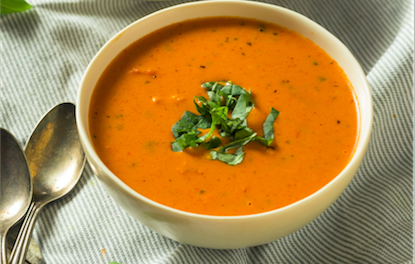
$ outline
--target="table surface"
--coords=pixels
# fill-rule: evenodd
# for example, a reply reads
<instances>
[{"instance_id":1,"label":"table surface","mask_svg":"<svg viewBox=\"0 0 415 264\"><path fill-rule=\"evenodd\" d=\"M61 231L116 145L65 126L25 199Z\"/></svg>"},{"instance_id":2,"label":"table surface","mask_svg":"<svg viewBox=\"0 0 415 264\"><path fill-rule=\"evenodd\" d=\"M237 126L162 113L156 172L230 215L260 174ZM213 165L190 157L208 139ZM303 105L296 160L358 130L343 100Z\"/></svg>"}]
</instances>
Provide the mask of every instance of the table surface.
<instances>
[{"instance_id":1,"label":"table surface","mask_svg":"<svg viewBox=\"0 0 415 264\"><path fill-rule=\"evenodd\" d=\"M372 138L365 159L351 184L334 204L314 221L295 233L263 246L234 250L214 250L183 245L154 233L124 212L106 193L88 165L80 182L68 196L49 205L41 212L33 235L47 263L95 263L104 264L115 261L121 264L136 263L412 263L413 255L413 177L413 0L352 0L348 1L334 0L279 0L268 1L303 14L325 27L347 45L358 60L365 72L373 93L375 115ZM1 45L0 126L12 132L23 146L38 121L48 109L59 103L66 101L74 102L83 73L92 58L106 41L124 27L143 16L161 8L182 2L168 1L102 0L98 1L44 0L28 0L33 6L29 11L2 16L0 33Z\"/></svg>"}]
</instances>

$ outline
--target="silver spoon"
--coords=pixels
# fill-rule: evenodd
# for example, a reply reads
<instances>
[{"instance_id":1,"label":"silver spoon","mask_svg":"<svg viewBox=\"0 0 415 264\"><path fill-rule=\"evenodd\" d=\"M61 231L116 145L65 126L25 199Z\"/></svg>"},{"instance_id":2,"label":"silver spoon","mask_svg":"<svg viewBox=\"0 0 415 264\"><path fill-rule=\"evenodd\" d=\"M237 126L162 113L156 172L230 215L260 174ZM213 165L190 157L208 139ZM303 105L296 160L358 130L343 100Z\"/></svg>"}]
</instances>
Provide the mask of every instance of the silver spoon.
<instances>
[{"instance_id":1,"label":"silver spoon","mask_svg":"<svg viewBox=\"0 0 415 264\"><path fill-rule=\"evenodd\" d=\"M47 204L63 196L72 190L80 178L85 164L85 156L78 135L75 118L75 106L71 103L63 103L55 107L46 114L35 129L25 148L25 152L32 176L33 188L33 200L18 235L14 247L12 251L10 264L19 264L24 262L28 244L31 236L36 219L41 209Z\"/></svg>"},{"instance_id":2,"label":"silver spoon","mask_svg":"<svg viewBox=\"0 0 415 264\"><path fill-rule=\"evenodd\" d=\"M1 246L0 249L1 253L0 264L7 264L6 241L7 233L10 228L24 216L30 204L32 197L32 184L28 165L23 151L16 139L6 130L0 127L0 145L1 149L0 154L0 229Z\"/></svg>"}]
</instances>

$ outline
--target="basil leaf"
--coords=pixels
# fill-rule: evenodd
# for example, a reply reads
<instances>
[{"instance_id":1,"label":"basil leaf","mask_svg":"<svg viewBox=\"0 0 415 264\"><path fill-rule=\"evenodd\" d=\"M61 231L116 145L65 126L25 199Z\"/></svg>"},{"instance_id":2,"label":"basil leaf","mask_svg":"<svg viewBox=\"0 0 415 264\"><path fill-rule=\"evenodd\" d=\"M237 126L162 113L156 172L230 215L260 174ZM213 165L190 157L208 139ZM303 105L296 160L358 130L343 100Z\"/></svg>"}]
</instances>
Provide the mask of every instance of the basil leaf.
<instances>
[{"instance_id":1,"label":"basil leaf","mask_svg":"<svg viewBox=\"0 0 415 264\"><path fill-rule=\"evenodd\" d=\"M195 98L194 96L193 102L197 110L201 115L200 121L196 124L197 128L205 129L211 127L211 123L212 121L210 113L209 114L210 109L207 105L206 103L207 101L204 97L200 96L196 96ZM197 99L200 103L201 101L201 106L194 100Z\"/></svg>"},{"instance_id":2,"label":"basil leaf","mask_svg":"<svg viewBox=\"0 0 415 264\"><path fill-rule=\"evenodd\" d=\"M191 131L191 132L183 134L173 142L171 143L172 149L175 152L179 152L184 150L185 148L190 147L197 147L199 144L198 139L199 139L195 131Z\"/></svg>"},{"instance_id":3,"label":"basil leaf","mask_svg":"<svg viewBox=\"0 0 415 264\"><path fill-rule=\"evenodd\" d=\"M222 86L219 82L207 82L202 84L202 87L208 90L209 91L211 91L215 92L221 90L223 88L223 84Z\"/></svg>"},{"instance_id":4,"label":"basil leaf","mask_svg":"<svg viewBox=\"0 0 415 264\"><path fill-rule=\"evenodd\" d=\"M201 116L199 116L191 112L187 111L186 111L182 116L180 120L173 125L172 130L173 134L176 139L180 137L181 135L190 131L196 130L196 124L197 124L201 121Z\"/></svg>"},{"instance_id":5,"label":"basil leaf","mask_svg":"<svg viewBox=\"0 0 415 264\"><path fill-rule=\"evenodd\" d=\"M207 139L211 137L213 133L215 128L216 128L216 125L213 121L212 124L210 131L209 129L209 132L202 136L198 138L197 143L201 143L205 141Z\"/></svg>"},{"instance_id":6,"label":"basil leaf","mask_svg":"<svg viewBox=\"0 0 415 264\"><path fill-rule=\"evenodd\" d=\"M236 131L234 136L234 140L237 140L252 136L254 134L256 134L253 130L247 127L242 127L244 128L237 130L239 131Z\"/></svg>"},{"instance_id":7,"label":"basil leaf","mask_svg":"<svg viewBox=\"0 0 415 264\"><path fill-rule=\"evenodd\" d=\"M231 83L226 84L221 90L224 93L228 95L237 96L239 96L243 94L248 94L248 92L246 90L239 86Z\"/></svg>"},{"instance_id":8,"label":"basil leaf","mask_svg":"<svg viewBox=\"0 0 415 264\"><path fill-rule=\"evenodd\" d=\"M223 97L225 103L225 107L226 106L231 110L233 110L235 107L237 99L231 95L229 95L221 91L219 91L218 94Z\"/></svg>"},{"instance_id":9,"label":"basil leaf","mask_svg":"<svg viewBox=\"0 0 415 264\"><path fill-rule=\"evenodd\" d=\"M212 122L219 124L222 120L226 120L228 117L227 118L228 111L228 107L224 106L220 107L219 107L212 109L210 113L212 117Z\"/></svg>"},{"instance_id":10,"label":"basil leaf","mask_svg":"<svg viewBox=\"0 0 415 264\"><path fill-rule=\"evenodd\" d=\"M240 164L243 160L245 154L242 149L242 147L240 147L236 150L235 154L226 153L222 153L214 150L210 152L211 156L213 160L219 160L230 165L235 165Z\"/></svg>"},{"instance_id":11,"label":"basil leaf","mask_svg":"<svg viewBox=\"0 0 415 264\"><path fill-rule=\"evenodd\" d=\"M254 139L260 142L262 144L266 146L270 146L268 145L268 141L263 137L258 136Z\"/></svg>"},{"instance_id":12,"label":"basil leaf","mask_svg":"<svg viewBox=\"0 0 415 264\"><path fill-rule=\"evenodd\" d=\"M231 134L229 132L225 131L220 131L220 136L224 138L227 137L231 137Z\"/></svg>"},{"instance_id":13,"label":"basil leaf","mask_svg":"<svg viewBox=\"0 0 415 264\"><path fill-rule=\"evenodd\" d=\"M23 0L1 0L0 3L0 13L3 14L13 13L25 11L31 8L32 6Z\"/></svg>"},{"instance_id":14,"label":"basil leaf","mask_svg":"<svg viewBox=\"0 0 415 264\"><path fill-rule=\"evenodd\" d=\"M246 93L239 96L238 100L234 109L233 110L232 114L232 118L236 118L245 119L253 108L254 106L254 102L252 97L250 94Z\"/></svg>"},{"instance_id":15,"label":"basil leaf","mask_svg":"<svg viewBox=\"0 0 415 264\"><path fill-rule=\"evenodd\" d=\"M228 151L230 149L241 147L245 145L254 140L257 133L254 132L254 133L249 136L233 141L224 146L220 147L218 151L224 153Z\"/></svg>"},{"instance_id":16,"label":"basil leaf","mask_svg":"<svg viewBox=\"0 0 415 264\"><path fill-rule=\"evenodd\" d=\"M206 104L207 102L206 98L205 98L202 96L195 96L194 98L198 99L202 104Z\"/></svg>"},{"instance_id":17,"label":"basil leaf","mask_svg":"<svg viewBox=\"0 0 415 264\"><path fill-rule=\"evenodd\" d=\"M230 136L237 130L246 127L245 121L247 120L243 119L235 118L237 119L231 119L226 121L226 126L223 127L226 127L226 131L229 135Z\"/></svg>"},{"instance_id":18,"label":"basil leaf","mask_svg":"<svg viewBox=\"0 0 415 264\"><path fill-rule=\"evenodd\" d=\"M274 130L273 125L276 119L279 114L279 112L273 108L271 108L271 111L264 123L263 126L264 137L257 137L256 139L261 143L267 146L270 146L274 138Z\"/></svg>"},{"instance_id":19,"label":"basil leaf","mask_svg":"<svg viewBox=\"0 0 415 264\"><path fill-rule=\"evenodd\" d=\"M204 144L206 148L206 149L210 150L215 148L221 145L221 141L218 137L214 136L209 142L204 143Z\"/></svg>"},{"instance_id":20,"label":"basil leaf","mask_svg":"<svg viewBox=\"0 0 415 264\"><path fill-rule=\"evenodd\" d=\"M204 99L206 102L206 99L205 98L200 96L201 97L194 97L193 102L197 110L200 114L204 115L208 114L209 110L206 105L202 100ZM201 101L201 105L198 104L195 100L196 98L200 103Z\"/></svg>"},{"instance_id":21,"label":"basil leaf","mask_svg":"<svg viewBox=\"0 0 415 264\"><path fill-rule=\"evenodd\" d=\"M207 106L210 110L211 111L217 108L221 107L221 105L222 104L211 101L207 101L206 104Z\"/></svg>"},{"instance_id":22,"label":"basil leaf","mask_svg":"<svg viewBox=\"0 0 415 264\"><path fill-rule=\"evenodd\" d=\"M206 129L210 127L211 127L212 123L211 116L209 115L204 115L197 124L196 127L202 129Z\"/></svg>"}]
</instances>

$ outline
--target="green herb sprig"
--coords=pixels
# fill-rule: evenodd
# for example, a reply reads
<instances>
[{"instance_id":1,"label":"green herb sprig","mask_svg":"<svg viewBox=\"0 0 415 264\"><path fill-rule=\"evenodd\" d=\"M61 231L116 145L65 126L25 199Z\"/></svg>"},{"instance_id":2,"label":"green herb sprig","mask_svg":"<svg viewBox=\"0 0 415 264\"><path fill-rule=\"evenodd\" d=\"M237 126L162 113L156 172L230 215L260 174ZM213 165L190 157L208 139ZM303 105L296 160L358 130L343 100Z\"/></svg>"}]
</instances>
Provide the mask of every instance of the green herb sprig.
<instances>
[{"instance_id":1,"label":"green herb sprig","mask_svg":"<svg viewBox=\"0 0 415 264\"><path fill-rule=\"evenodd\" d=\"M0 3L0 14L4 14L20 12L25 11L31 8L32 6L23 0L1 0Z\"/></svg>"},{"instance_id":2,"label":"green herb sprig","mask_svg":"<svg viewBox=\"0 0 415 264\"><path fill-rule=\"evenodd\" d=\"M181 119L173 125L172 132L176 140L171 143L173 151L178 152L182 151L188 147L194 148L203 143L206 149L211 150L210 154L213 160L219 160L230 165L236 165L242 162L244 157L243 146L255 140L268 147L270 146L274 138L274 132L273 125L279 113L273 107L263 125L264 138L256 135L258 134L248 127L246 118L254 107L254 101L251 93L239 86L230 82L207 82L201 85L206 89L209 100L202 96L195 96L193 100L195 106L200 115L187 111L183 115ZM212 136L215 129L219 129L219 133L222 138L229 137L230 142L223 146L220 138ZM210 128L206 134L200 136L201 132L198 129L207 129ZM233 149L237 149L233 154L229 151ZM229 113L232 115L229 119Z\"/></svg>"}]
</instances>

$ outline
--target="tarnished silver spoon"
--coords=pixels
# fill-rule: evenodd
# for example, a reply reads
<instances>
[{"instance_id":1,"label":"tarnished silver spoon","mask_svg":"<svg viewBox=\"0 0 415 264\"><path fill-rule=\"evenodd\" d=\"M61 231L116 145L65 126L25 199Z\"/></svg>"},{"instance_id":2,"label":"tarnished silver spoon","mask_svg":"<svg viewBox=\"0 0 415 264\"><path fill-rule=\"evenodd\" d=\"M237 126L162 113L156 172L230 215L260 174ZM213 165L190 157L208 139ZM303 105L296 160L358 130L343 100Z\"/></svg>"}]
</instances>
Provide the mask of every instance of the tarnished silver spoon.
<instances>
[{"instance_id":1,"label":"tarnished silver spoon","mask_svg":"<svg viewBox=\"0 0 415 264\"><path fill-rule=\"evenodd\" d=\"M25 152L32 177L33 189L33 200L18 235L11 254L10 264L14 264L23 263L26 254L28 242L29 242L36 219L41 209L47 204L63 196L72 190L79 180L83 170L86 159L78 135L75 118L75 106L71 103L63 103L55 107L46 114L35 129L25 148Z\"/></svg>"},{"instance_id":2,"label":"tarnished silver spoon","mask_svg":"<svg viewBox=\"0 0 415 264\"><path fill-rule=\"evenodd\" d=\"M1 244L0 251L1 253L0 264L7 264L6 237L9 229L24 216L32 200L32 184L28 165L23 151L19 144L13 136L7 130L0 128L0 183L0 232Z\"/></svg>"}]
</instances>

